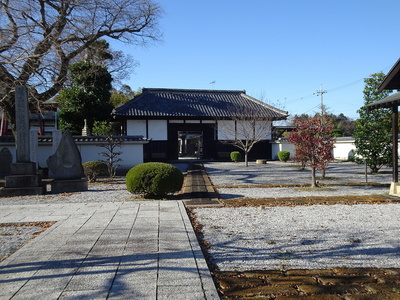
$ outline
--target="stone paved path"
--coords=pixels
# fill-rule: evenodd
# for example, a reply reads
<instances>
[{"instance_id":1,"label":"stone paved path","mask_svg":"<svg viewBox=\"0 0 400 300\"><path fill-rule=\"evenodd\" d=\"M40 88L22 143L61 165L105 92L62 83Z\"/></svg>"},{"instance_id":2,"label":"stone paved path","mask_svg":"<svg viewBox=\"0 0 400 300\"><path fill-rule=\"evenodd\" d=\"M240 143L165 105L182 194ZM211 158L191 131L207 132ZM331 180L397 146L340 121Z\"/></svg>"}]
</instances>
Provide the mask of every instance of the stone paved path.
<instances>
[{"instance_id":1,"label":"stone paved path","mask_svg":"<svg viewBox=\"0 0 400 300\"><path fill-rule=\"evenodd\" d=\"M202 164L200 163L192 163L188 169L183 188L183 199L185 206L192 207L208 207L223 206L214 190L213 186Z\"/></svg>"},{"instance_id":2,"label":"stone paved path","mask_svg":"<svg viewBox=\"0 0 400 300\"><path fill-rule=\"evenodd\" d=\"M19 205L1 206L0 219L2 223L57 221L53 226L16 252L0 264L0 299L166 299L219 299L216 289L182 202L178 201L138 201L133 202L81 203L55 204Z\"/></svg>"}]
</instances>

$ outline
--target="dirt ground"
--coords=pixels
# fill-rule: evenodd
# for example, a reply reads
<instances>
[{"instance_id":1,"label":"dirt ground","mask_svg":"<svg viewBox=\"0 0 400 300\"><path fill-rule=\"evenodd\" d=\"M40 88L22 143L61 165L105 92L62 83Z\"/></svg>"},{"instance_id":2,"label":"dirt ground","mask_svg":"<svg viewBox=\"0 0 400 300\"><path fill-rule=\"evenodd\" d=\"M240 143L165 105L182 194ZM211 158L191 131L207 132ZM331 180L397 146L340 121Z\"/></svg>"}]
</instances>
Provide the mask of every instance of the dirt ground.
<instances>
[{"instance_id":1,"label":"dirt ground","mask_svg":"<svg viewBox=\"0 0 400 300\"><path fill-rule=\"evenodd\" d=\"M229 272L223 272L218 270L217 266L209 265L222 299L306 299L310 300L317 299L379 300L392 299L400 299L400 269L358 268L338 268L314 270L273 270ZM253 206L258 207L277 206L312 205L318 204L325 205L344 204L348 205L361 204L400 203L400 197L385 195L372 195L370 196L353 196L319 197L285 198L278 199L272 198L253 199L249 198L241 198L225 200L219 200L229 207L246 207ZM203 249L204 255L208 257L207 249L209 245L202 237L202 226L196 220L189 209L193 226Z\"/></svg>"}]
</instances>

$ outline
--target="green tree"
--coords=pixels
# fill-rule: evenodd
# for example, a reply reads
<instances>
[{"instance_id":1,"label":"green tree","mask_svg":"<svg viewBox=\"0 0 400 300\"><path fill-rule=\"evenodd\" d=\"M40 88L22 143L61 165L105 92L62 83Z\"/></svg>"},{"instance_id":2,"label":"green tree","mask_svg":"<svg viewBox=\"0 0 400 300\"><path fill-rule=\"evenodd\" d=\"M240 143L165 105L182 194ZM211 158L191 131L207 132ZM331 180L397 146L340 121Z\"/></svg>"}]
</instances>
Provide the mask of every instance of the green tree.
<instances>
[{"instance_id":1,"label":"green tree","mask_svg":"<svg viewBox=\"0 0 400 300\"><path fill-rule=\"evenodd\" d=\"M134 92L129 85L123 84L119 90L113 89L110 99L110 103L114 106L112 107L117 107L131 100L135 96L141 93L141 91Z\"/></svg>"},{"instance_id":2,"label":"green tree","mask_svg":"<svg viewBox=\"0 0 400 300\"><path fill-rule=\"evenodd\" d=\"M161 37L158 27L158 20L162 13L160 6L154 0L115 0L110 3L100 0L86 1L64 0L53 1L47 0L15 0L0 2L0 106L4 111L15 134L15 85L29 86L29 101L33 108L40 109L40 104L54 97L64 88L64 84L68 79L68 66L80 60L79 56L95 42L103 38L109 38L132 44L142 45L151 40L157 40Z\"/></svg>"},{"instance_id":3,"label":"green tree","mask_svg":"<svg viewBox=\"0 0 400 300\"><path fill-rule=\"evenodd\" d=\"M332 127L332 132L331 130L332 137L353 136L355 129L355 121L347 117L342 113L338 115L333 114L329 113L324 113L324 119L327 124ZM300 120L305 120L309 118L321 118L320 113L315 113L313 117L307 114L295 115L292 117L292 121L290 123L291 126L295 126L296 122Z\"/></svg>"},{"instance_id":4,"label":"green tree","mask_svg":"<svg viewBox=\"0 0 400 300\"><path fill-rule=\"evenodd\" d=\"M366 163L370 168L372 173L377 173L382 166L390 164L392 157L391 132L391 110L386 108L381 108L369 111L363 106L358 111L360 117L356 121L356 129L354 134L356 150L356 161L360 163ZM381 72L373 74L368 78L364 79L365 85L364 92L364 103L365 105L387 97L390 93L390 91L377 92L377 88L384 78L385 74Z\"/></svg>"},{"instance_id":5,"label":"green tree","mask_svg":"<svg viewBox=\"0 0 400 300\"><path fill-rule=\"evenodd\" d=\"M81 62L70 66L70 74L72 81L72 87L62 90L57 100L58 100L60 111L60 128L63 130L69 129L74 134L80 134L84 124L85 118L90 131L95 121L104 121L109 119L113 106L109 103L111 92L110 94L112 78L110 74L105 67L88 62Z\"/></svg>"}]
</instances>

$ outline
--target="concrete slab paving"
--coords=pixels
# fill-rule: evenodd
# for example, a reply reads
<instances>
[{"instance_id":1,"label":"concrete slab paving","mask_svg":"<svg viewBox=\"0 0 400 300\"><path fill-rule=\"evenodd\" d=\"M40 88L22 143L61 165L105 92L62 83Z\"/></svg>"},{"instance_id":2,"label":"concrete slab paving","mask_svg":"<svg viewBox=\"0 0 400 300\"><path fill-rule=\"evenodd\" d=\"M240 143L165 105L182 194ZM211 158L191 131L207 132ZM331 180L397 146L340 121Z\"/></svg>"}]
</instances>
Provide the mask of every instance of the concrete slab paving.
<instances>
[{"instance_id":1,"label":"concrete slab paving","mask_svg":"<svg viewBox=\"0 0 400 300\"><path fill-rule=\"evenodd\" d=\"M179 299L220 299L187 215L182 201L136 201L134 202L47 204L27 205L3 205L0 214L2 223L34 222L57 221L54 225L6 259L0 263L0 299Z\"/></svg>"}]
</instances>

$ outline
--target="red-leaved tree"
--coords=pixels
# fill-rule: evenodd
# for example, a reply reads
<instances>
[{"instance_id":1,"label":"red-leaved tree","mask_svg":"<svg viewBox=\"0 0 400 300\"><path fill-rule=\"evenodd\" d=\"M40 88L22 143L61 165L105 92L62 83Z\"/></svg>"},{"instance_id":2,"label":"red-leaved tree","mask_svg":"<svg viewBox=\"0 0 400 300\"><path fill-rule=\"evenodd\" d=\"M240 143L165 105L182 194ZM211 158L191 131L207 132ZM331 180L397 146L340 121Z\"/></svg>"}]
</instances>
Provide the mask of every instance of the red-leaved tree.
<instances>
[{"instance_id":1,"label":"red-leaved tree","mask_svg":"<svg viewBox=\"0 0 400 300\"><path fill-rule=\"evenodd\" d=\"M316 176L316 170L318 169L322 170L324 176L328 163L333 160L332 151L334 147L335 138L331 138L332 127L326 125L324 118L309 118L302 120L297 120L295 124L297 130L290 132L288 140L295 145L295 151L296 155L293 159L311 167L312 175L311 187L317 187Z\"/></svg>"}]
</instances>

